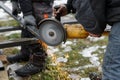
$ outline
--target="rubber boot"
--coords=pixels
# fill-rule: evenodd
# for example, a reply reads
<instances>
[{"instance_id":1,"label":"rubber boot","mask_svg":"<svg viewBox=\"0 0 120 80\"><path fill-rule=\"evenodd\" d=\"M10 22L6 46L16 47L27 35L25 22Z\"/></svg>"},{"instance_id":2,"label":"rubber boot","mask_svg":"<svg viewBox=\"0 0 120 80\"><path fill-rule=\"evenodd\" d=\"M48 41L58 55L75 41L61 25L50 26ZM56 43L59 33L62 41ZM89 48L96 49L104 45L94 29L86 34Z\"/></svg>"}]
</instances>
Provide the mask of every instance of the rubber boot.
<instances>
[{"instance_id":1,"label":"rubber boot","mask_svg":"<svg viewBox=\"0 0 120 80\"><path fill-rule=\"evenodd\" d=\"M31 47L35 47L34 46L33 44L31 45L25 45L21 46L21 50L20 53L13 55L7 56L7 59L9 63L12 63L25 61L29 61L30 56L32 53L31 49L32 51ZM21 37L24 38L30 38L34 37L34 35L30 33L27 29L22 29Z\"/></svg>"},{"instance_id":2,"label":"rubber boot","mask_svg":"<svg viewBox=\"0 0 120 80\"><path fill-rule=\"evenodd\" d=\"M34 54L32 55L30 60L26 65L19 69L14 72L19 76L23 77L27 77L31 75L33 75L40 72L46 68L45 64L47 55L45 54L47 53L42 53L38 54Z\"/></svg>"},{"instance_id":3,"label":"rubber boot","mask_svg":"<svg viewBox=\"0 0 120 80\"><path fill-rule=\"evenodd\" d=\"M30 49L29 51L27 46L23 46L25 47L22 47L21 51L19 51L21 52L13 55L11 55L7 56L7 61L10 63L20 62L25 61L23 62L28 61L29 61L30 53L31 55Z\"/></svg>"}]
</instances>

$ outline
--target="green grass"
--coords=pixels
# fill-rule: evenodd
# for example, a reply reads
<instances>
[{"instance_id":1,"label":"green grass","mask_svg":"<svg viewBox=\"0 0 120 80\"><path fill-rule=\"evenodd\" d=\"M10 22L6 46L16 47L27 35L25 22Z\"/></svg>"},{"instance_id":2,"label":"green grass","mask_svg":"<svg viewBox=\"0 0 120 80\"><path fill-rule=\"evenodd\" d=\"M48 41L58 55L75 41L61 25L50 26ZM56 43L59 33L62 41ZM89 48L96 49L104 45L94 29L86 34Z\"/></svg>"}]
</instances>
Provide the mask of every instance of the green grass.
<instances>
[{"instance_id":1,"label":"green grass","mask_svg":"<svg viewBox=\"0 0 120 80\"><path fill-rule=\"evenodd\" d=\"M0 21L0 26L18 26L19 25L17 21L13 20L9 20L7 21Z\"/></svg>"},{"instance_id":2,"label":"green grass","mask_svg":"<svg viewBox=\"0 0 120 80\"><path fill-rule=\"evenodd\" d=\"M19 33L16 33L12 34L6 37L8 39L16 39L21 38L21 34Z\"/></svg>"}]
</instances>

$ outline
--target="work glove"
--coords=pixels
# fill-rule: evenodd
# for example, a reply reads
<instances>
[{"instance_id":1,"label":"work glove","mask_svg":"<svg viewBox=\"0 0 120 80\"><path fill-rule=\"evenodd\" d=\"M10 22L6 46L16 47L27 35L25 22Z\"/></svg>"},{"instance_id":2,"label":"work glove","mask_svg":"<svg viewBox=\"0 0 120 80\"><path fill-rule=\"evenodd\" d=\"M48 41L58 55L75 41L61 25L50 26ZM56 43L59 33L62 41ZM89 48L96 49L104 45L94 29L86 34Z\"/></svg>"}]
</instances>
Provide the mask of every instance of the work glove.
<instances>
[{"instance_id":1,"label":"work glove","mask_svg":"<svg viewBox=\"0 0 120 80\"><path fill-rule=\"evenodd\" d=\"M12 1L12 13L15 17L16 16L21 12L21 10L17 1Z\"/></svg>"},{"instance_id":2,"label":"work glove","mask_svg":"<svg viewBox=\"0 0 120 80\"><path fill-rule=\"evenodd\" d=\"M25 15L24 18L24 24L27 25L36 26L36 21L35 17L31 14L29 15Z\"/></svg>"}]
</instances>

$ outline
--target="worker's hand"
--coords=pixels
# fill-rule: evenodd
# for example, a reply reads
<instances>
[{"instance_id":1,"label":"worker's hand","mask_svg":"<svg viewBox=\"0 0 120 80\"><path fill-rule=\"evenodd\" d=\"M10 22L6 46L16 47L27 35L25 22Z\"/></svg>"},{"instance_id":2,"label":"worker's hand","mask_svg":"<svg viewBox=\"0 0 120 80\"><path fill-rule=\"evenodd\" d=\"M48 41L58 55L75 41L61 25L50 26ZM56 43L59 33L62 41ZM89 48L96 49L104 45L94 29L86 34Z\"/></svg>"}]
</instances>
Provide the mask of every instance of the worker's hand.
<instances>
[{"instance_id":1,"label":"worker's hand","mask_svg":"<svg viewBox=\"0 0 120 80\"><path fill-rule=\"evenodd\" d=\"M21 12L21 10L19 6L17 1L12 1L12 13L15 17L16 16Z\"/></svg>"},{"instance_id":2,"label":"worker's hand","mask_svg":"<svg viewBox=\"0 0 120 80\"><path fill-rule=\"evenodd\" d=\"M100 34L94 34L89 32L89 36L94 37L100 37L102 35Z\"/></svg>"},{"instance_id":3,"label":"worker's hand","mask_svg":"<svg viewBox=\"0 0 120 80\"><path fill-rule=\"evenodd\" d=\"M24 24L27 25L36 26L36 20L34 16L32 15L28 15L24 16Z\"/></svg>"},{"instance_id":4,"label":"worker's hand","mask_svg":"<svg viewBox=\"0 0 120 80\"><path fill-rule=\"evenodd\" d=\"M67 7L65 5L61 5L59 6L55 6L54 9L54 15L56 18L57 14L59 14L62 16L65 16L67 13Z\"/></svg>"}]
</instances>

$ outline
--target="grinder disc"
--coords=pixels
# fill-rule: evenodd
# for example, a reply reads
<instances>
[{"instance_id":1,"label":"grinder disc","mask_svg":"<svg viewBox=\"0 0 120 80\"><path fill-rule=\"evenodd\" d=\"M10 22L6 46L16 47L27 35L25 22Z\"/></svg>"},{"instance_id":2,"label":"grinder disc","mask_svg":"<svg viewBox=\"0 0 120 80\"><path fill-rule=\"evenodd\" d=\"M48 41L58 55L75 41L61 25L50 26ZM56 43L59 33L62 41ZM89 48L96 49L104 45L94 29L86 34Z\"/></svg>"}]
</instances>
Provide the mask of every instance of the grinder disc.
<instances>
[{"instance_id":1,"label":"grinder disc","mask_svg":"<svg viewBox=\"0 0 120 80\"><path fill-rule=\"evenodd\" d=\"M42 40L47 44L51 46L56 46L63 42L66 34L64 29L61 23L58 21L54 19L45 19L41 21L39 25L39 33L41 37Z\"/></svg>"}]
</instances>

